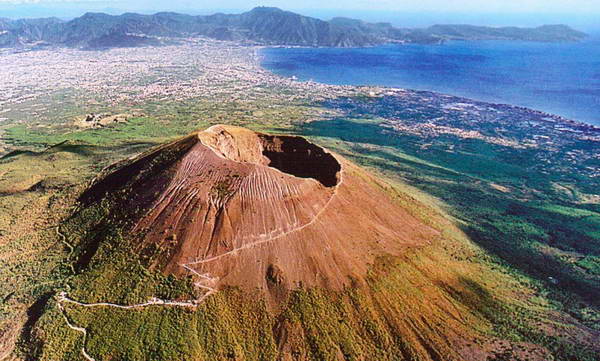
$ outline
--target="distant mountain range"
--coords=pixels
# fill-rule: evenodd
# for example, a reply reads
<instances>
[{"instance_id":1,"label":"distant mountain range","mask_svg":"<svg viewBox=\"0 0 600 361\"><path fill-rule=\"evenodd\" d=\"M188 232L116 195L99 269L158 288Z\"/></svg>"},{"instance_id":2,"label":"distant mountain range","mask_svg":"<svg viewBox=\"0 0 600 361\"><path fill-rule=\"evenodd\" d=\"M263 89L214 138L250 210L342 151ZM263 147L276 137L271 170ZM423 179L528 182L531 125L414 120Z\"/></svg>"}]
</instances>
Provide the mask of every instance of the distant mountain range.
<instances>
[{"instance_id":1,"label":"distant mountain range","mask_svg":"<svg viewBox=\"0 0 600 361\"><path fill-rule=\"evenodd\" d=\"M168 38L205 37L221 40L234 40L266 45L342 47L362 47L396 42L401 43L440 43L450 39L467 40L519 40L549 42L579 41L587 35L564 25L549 25L533 28L503 27L499 28L464 25L436 25L422 29L397 28L388 23L367 23L359 20L344 18L336 18L326 21L270 7L258 7L250 11L240 14L216 14L208 16L196 16L167 12L150 15L127 13L117 16L100 13L89 13L69 21L63 21L57 18L29 19L15 20L0 18L0 47L19 47L37 44L85 48L129 47L164 43Z\"/></svg>"}]
</instances>

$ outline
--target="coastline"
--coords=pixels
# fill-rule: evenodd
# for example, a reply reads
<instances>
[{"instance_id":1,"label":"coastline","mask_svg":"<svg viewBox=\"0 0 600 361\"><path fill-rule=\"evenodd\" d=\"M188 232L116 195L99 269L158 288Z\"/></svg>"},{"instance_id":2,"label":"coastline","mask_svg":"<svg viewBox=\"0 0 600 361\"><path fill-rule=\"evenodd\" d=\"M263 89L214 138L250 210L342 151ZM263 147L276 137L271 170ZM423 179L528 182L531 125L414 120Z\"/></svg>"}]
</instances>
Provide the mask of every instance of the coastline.
<instances>
[{"instance_id":1,"label":"coastline","mask_svg":"<svg viewBox=\"0 0 600 361\"><path fill-rule=\"evenodd\" d=\"M266 57L262 51L277 48L313 49L305 47L256 46L256 57L255 64L265 71L286 81L290 81L308 84L317 84L328 87L339 87L352 88L358 93L363 93L371 89L378 90L380 94L388 91L395 92L408 92L426 94L434 96L446 98L450 97L460 101L475 104L481 104L524 111L534 113L546 117L551 118L555 121L565 123L565 125L571 125L588 129L592 131L600 132L600 125L594 124L579 120L569 118L559 114L527 106L517 105L505 102L497 102L437 91L429 89L419 89L381 85L359 84L332 84L320 81L295 79L277 73L265 66L263 62Z\"/></svg>"},{"instance_id":2,"label":"coastline","mask_svg":"<svg viewBox=\"0 0 600 361\"><path fill-rule=\"evenodd\" d=\"M594 67L587 67L584 74L578 76L570 65L586 55L568 55L564 65L554 67L552 63L564 51L575 53L594 47L600 40L597 36L578 43L549 43L504 41L452 41L442 45L388 45L371 48L340 49L336 48L300 48L262 47L260 63L262 67L276 74L286 77L294 76L301 80L315 80L322 83L335 85L378 86L437 92L490 103L509 104L536 110L600 127L600 118L595 111L597 103L596 92L600 92L593 80L600 75L588 74L595 72ZM522 62L530 62L524 65L506 57L520 52L530 55ZM556 76L557 72L566 73L563 77ZM550 53L548 60L544 58L544 53Z\"/></svg>"},{"instance_id":3,"label":"coastline","mask_svg":"<svg viewBox=\"0 0 600 361\"><path fill-rule=\"evenodd\" d=\"M353 119L377 117L377 128L384 133L394 136L404 137L409 136L429 141L451 137L460 141L482 141L505 149L509 152L534 150L537 156L531 160L531 169L547 174L558 171L562 173L594 178L600 177L600 166L596 165L594 160L600 146L600 126L574 120L555 114L527 107L502 103L489 102L432 91L423 91L400 88L379 86L336 85L312 81L296 81L272 72L261 65L261 70L267 72L291 85L305 85L308 89L315 85L323 90L344 88L351 94L332 97L313 103L333 111L337 116L329 119L339 126L352 126ZM325 124L330 120L320 119L324 125L320 127L307 125L327 133ZM318 131L314 136L321 136ZM561 165L553 165L554 161Z\"/></svg>"}]
</instances>

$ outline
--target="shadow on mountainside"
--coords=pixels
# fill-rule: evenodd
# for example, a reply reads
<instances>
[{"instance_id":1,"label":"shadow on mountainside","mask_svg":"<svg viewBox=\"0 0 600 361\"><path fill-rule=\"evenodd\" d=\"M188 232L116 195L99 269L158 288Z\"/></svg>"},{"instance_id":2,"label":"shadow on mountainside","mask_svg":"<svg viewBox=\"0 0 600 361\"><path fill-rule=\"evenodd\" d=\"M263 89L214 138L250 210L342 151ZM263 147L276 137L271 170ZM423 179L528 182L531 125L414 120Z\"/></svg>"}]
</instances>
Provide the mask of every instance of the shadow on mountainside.
<instances>
[{"instance_id":1,"label":"shadow on mountainside","mask_svg":"<svg viewBox=\"0 0 600 361\"><path fill-rule=\"evenodd\" d=\"M442 137L432 140L425 151L422 146L428 141L411 135L383 133L384 129L375 122L349 119L310 122L297 129L299 134L318 138L321 143L365 166L375 168L390 176L400 178L417 188L442 200L448 207L447 212L462 221L460 227L475 242L494 255L523 272L544 282L556 290L564 292L562 298L569 298L568 293L573 292L589 303L600 306L600 277L584 277L575 267L563 261L554 254L543 251L546 247L563 252L575 252L582 255L600 255L600 240L597 236L597 230L600 225L600 215L590 210L586 216L555 211L552 206L583 208L580 204L570 203L557 196L551 186L553 179L548 176L533 173L518 163L508 162L492 155L498 146L481 141ZM491 187L492 183L511 184L514 191L505 193ZM452 153L441 142L453 142L456 147ZM466 148L477 148L477 153Z\"/></svg>"}]
</instances>

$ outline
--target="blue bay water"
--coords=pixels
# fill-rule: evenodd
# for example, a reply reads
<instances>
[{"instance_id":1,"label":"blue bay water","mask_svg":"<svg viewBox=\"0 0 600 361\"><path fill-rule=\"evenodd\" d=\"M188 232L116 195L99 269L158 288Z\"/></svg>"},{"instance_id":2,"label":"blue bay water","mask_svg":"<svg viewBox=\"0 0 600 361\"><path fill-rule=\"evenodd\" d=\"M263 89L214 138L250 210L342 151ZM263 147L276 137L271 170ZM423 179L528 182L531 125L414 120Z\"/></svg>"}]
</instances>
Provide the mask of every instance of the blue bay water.
<instances>
[{"instance_id":1,"label":"blue bay water","mask_svg":"<svg viewBox=\"0 0 600 361\"><path fill-rule=\"evenodd\" d=\"M263 50L262 66L280 75L332 84L355 85L376 85L441 92L485 101L523 106L556 114L575 120L600 125L600 38L595 38L578 43L544 43L505 41L454 41L439 45L388 45L370 48L268 48Z\"/></svg>"}]
</instances>

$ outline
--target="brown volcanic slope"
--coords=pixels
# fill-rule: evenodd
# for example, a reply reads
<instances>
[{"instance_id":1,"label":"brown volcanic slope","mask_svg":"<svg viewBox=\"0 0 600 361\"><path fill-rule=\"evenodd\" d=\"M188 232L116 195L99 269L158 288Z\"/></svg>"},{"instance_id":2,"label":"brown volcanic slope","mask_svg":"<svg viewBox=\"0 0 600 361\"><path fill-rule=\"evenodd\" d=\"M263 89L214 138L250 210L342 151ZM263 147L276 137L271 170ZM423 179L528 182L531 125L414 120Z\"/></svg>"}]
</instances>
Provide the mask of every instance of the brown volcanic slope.
<instances>
[{"instance_id":1,"label":"brown volcanic slope","mask_svg":"<svg viewBox=\"0 0 600 361\"><path fill-rule=\"evenodd\" d=\"M152 248L168 249L155 266L177 275L194 274L198 279L198 285L206 289L217 289L225 285L267 289L275 284L274 294L300 286L320 286L335 289L363 280L368 268L376 256L401 254L404 249L425 244L439 233L412 216L392 199L385 185L344 159L299 137L266 135L238 127L217 125L147 154L96 183L83 196L84 203L98 200L128 184L125 207L142 209L132 226L133 233L145 235L139 245L140 252Z\"/></svg>"},{"instance_id":2,"label":"brown volcanic slope","mask_svg":"<svg viewBox=\"0 0 600 361\"><path fill-rule=\"evenodd\" d=\"M500 345L529 352L531 360L548 360L546 351L533 345L505 341L508 317L515 317L507 300L535 295L502 272L490 269L483 261L484 257L453 224L433 209L377 179L345 159L299 137L266 135L237 127L220 125L198 132L107 169L82 195L77 209L61 228L74 242L78 273L70 283L69 299L59 301L61 315L45 314L34 334L43 346L41 359L66 359L68 353L84 354L77 340L85 342L85 352L99 360L254 360L487 360L500 350ZM186 277L166 277L153 270L176 276L191 276L195 289ZM145 307L160 300L168 303ZM65 339L65 328L72 335Z\"/></svg>"}]
</instances>

